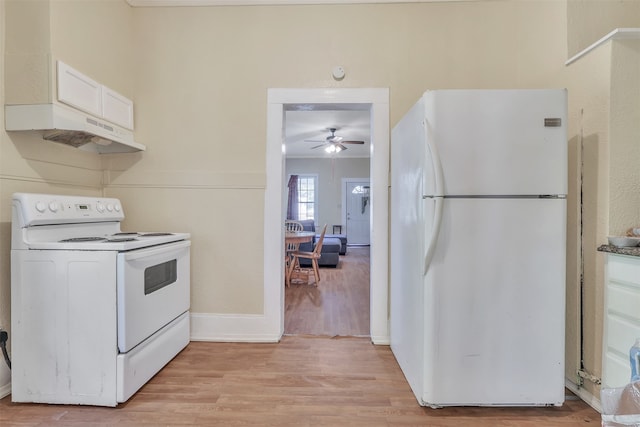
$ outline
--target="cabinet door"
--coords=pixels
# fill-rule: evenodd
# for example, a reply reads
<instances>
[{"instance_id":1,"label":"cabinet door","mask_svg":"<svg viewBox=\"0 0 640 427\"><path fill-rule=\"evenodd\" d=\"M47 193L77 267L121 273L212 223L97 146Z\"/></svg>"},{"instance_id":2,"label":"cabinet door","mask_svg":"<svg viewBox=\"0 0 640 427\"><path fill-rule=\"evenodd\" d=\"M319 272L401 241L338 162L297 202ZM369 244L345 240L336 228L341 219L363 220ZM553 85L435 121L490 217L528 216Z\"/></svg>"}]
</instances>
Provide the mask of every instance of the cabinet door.
<instances>
[{"instance_id":1,"label":"cabinet door","mask_svg":"<svg viewBox=\"0 0 640 427\"><path fill-rule=\"evenodd\" d=\"M57 97L59 101L99 117L102 116L102 86L97 82L62 62L58 60L57 65Z\"/></svg>"},{"instance_id":2,"label":"cabinet door","mask_svg":"<svg viewBox=\"0 0 640 427\"><path fill-rule=\"evenodd\" d=\"M102 85L102 104L103 118L133 131L134 126L133 121L133 101L132 101L109 88Z\"/></svg>"},{"instance_id":3,"label":"cabinet door","mask_svg":"<svg viewBox=\"0 0 640 427\"><path fill-rule=\"evenodd\" d=\"M605 317L603 351L603 387L623 387L631 381L631 372L629 356L629 350L640 336L640 258L631 256L608 254L606 267L607 279L605 294Z\"/></svg>"}]
</instances>

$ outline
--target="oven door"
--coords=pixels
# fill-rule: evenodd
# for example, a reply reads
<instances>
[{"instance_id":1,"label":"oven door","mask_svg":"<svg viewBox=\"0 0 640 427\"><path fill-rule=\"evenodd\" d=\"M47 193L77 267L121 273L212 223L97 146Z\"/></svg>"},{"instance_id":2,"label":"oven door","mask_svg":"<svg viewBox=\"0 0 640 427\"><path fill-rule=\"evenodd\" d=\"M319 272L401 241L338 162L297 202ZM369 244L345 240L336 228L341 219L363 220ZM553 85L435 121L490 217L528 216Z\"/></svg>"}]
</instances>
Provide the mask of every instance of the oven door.
<instances>
[{"instance_id":1,"label":"oven door","mask_svg":"<svg viewBox=\"0 0 640 427\"><path fill-rule=\"evenodd\" d=\"M117 260L117 282L118 346L120 352L124 354L189 309L190 303L190 240L173 243L119 253Z\"/></svg>"}]
</instances>

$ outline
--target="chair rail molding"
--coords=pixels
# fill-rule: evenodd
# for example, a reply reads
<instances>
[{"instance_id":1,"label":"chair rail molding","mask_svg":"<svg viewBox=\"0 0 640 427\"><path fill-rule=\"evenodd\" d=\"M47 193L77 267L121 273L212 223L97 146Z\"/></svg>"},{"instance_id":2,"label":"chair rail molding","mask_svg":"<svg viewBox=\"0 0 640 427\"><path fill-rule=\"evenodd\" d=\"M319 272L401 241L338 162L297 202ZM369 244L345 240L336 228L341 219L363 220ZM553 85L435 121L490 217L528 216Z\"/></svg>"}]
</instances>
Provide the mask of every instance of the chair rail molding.
<instances>
[{"instance_id":1,"label":"chair rail molding","mask_svg":"<svg viewBox=\"0 0 640 427\"><path fill-rule=\"evenodd\" d=\"M488 0L127 0L128 4L133 7L163 7L220 6L272 5L334 4L353 4L398 3L435 3L458 2L466 1L467 2L479 2Z\"/></svg>"}]
</instances>

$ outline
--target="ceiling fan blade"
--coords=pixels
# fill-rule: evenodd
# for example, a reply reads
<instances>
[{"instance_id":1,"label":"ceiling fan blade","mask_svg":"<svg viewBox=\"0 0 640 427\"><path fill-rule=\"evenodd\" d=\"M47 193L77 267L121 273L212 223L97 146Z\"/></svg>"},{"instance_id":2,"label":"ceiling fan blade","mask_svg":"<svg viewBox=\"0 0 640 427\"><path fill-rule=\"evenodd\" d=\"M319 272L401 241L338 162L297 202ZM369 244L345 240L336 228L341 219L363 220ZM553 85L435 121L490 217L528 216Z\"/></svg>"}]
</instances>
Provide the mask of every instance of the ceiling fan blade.
<instances>
[{"instance_id":1,"label":"ceiling fan blade","mask_svg":"<svg viewBox=\"0 0 640 427\"><path fill-rule=\"evenodd\" d=\"M317 145L313 147L310 148L313 149L314 149L322 147L328 144L324 143L323 144Z\"/></svg>"},{"instance_id":2,"label":"ceiling fan blade","mask_svg":"<svg viewBox=\"0 0 640 427\"><path fill-rule=\"evenodd\" d=\"M347 147L346 147L340 143L335 144L339 147L340 147L340 151L342 151L347 150Z\"/></svg>"},{"instance_id":3,"label":"ceiling fan blade","mask_svg":"<svg viewBox=\"0 0 640 427\"><path fill-rule=\"evenodd\" d=\"M361 144L359 145L366 143L363 141L341 141L342 144Z\"/></svg>"}]
</instances>

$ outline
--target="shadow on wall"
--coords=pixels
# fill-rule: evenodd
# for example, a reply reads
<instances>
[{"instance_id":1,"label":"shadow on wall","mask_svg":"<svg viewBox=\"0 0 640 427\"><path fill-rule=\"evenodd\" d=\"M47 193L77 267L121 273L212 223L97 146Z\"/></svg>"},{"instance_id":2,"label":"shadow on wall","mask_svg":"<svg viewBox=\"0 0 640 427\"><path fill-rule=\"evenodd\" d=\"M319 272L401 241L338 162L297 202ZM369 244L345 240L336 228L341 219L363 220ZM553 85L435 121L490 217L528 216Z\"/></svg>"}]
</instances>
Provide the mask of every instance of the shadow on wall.
<instances>
[{"instance_id":1,"label":"shadow on wall","mask_svg":"<svg viewBox=\"0 0 640 427\"><path fill-rule=\"evenodd\" d=\"M579 190L580 216L579 220L580 227L581 253L582 263L581 267L582 283L580 289L580 303L581 335L583 339L581 345L584 350L581 357L584 361L584 369L600 378L602 371L602 354L601 356L603 325L603 305L604 255L596 251L603 238L600 234L606 232L606 224L602 224L603 219L607 217L608 202L602 199L602 183L607 181L601 175L601 162L606 161L608 146L602 143L597 134L583 136L580 145L580 186Z\"/></svg>"}]
</instances>

